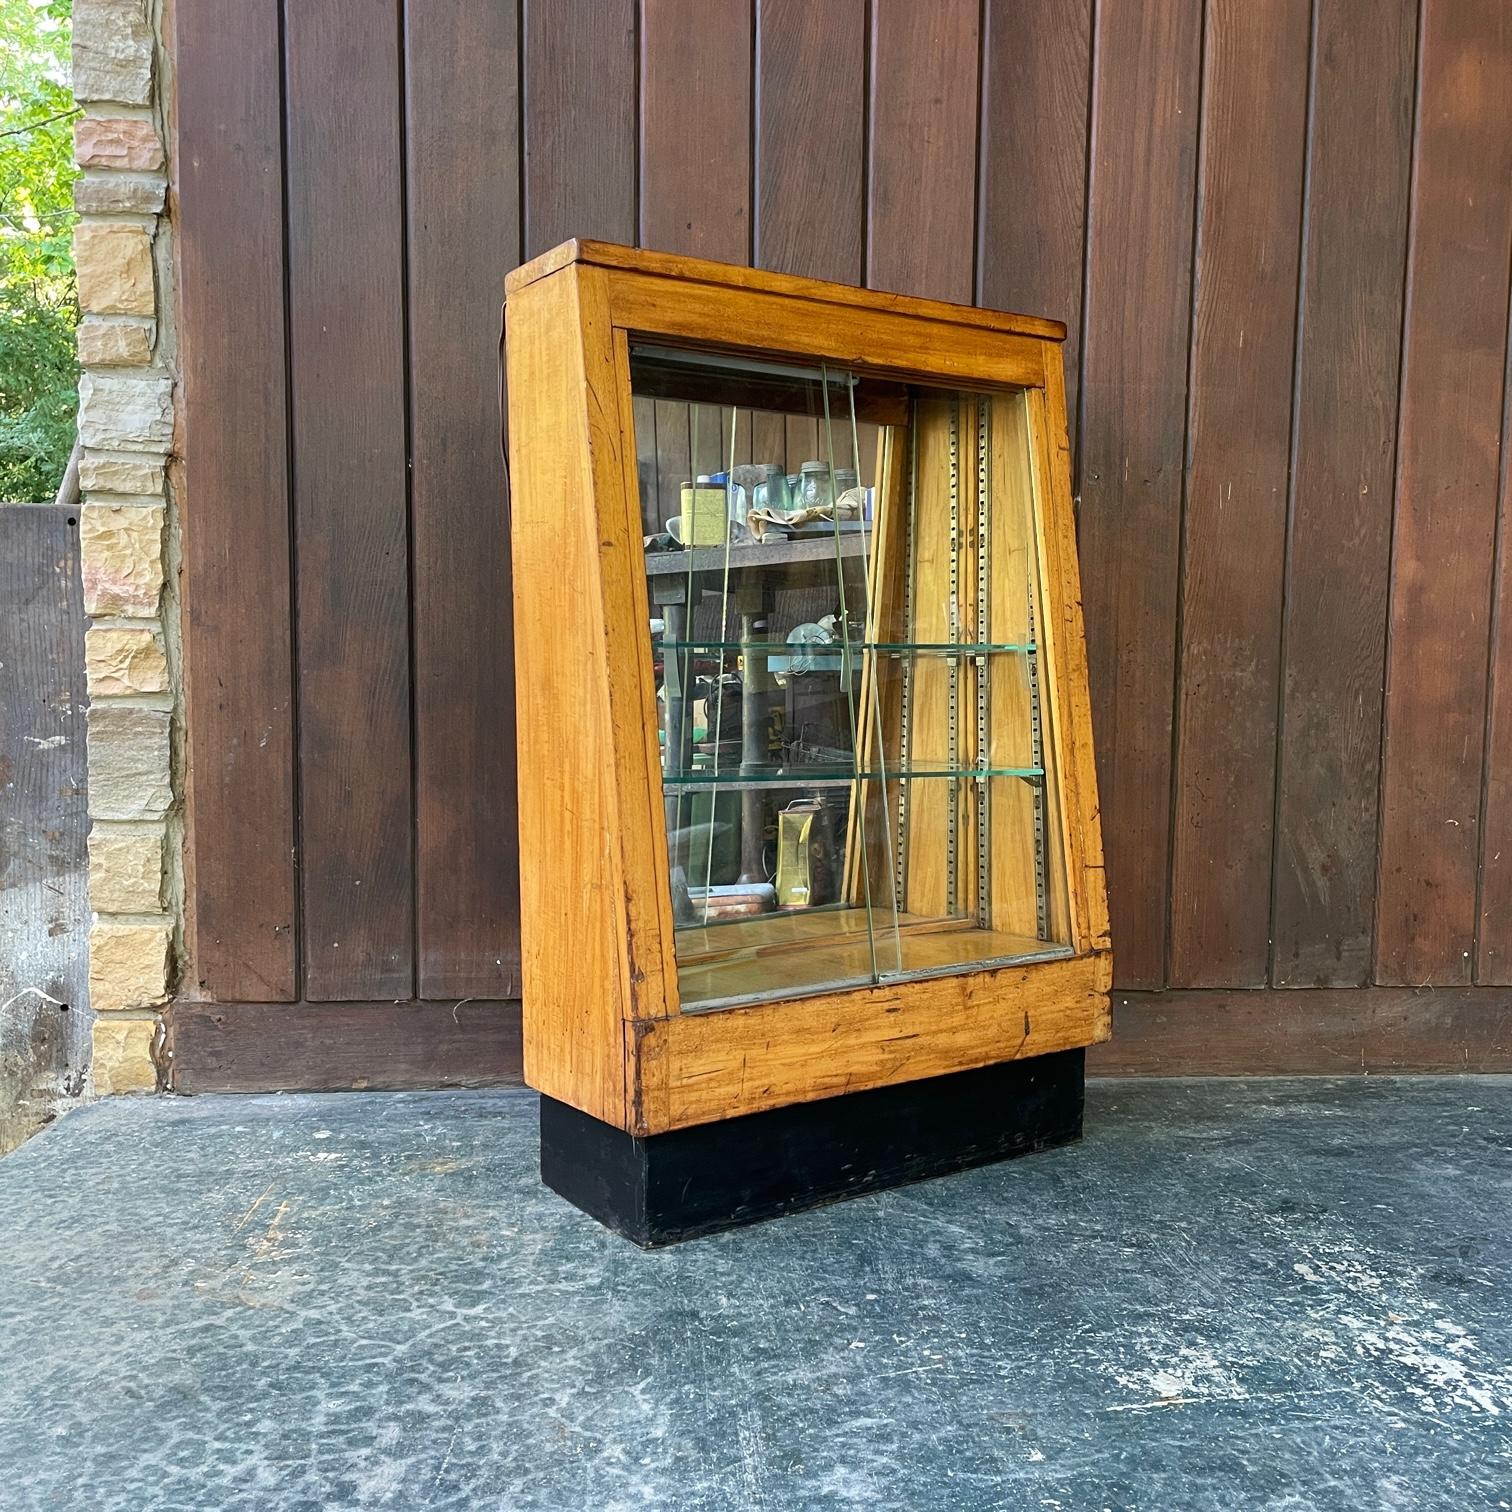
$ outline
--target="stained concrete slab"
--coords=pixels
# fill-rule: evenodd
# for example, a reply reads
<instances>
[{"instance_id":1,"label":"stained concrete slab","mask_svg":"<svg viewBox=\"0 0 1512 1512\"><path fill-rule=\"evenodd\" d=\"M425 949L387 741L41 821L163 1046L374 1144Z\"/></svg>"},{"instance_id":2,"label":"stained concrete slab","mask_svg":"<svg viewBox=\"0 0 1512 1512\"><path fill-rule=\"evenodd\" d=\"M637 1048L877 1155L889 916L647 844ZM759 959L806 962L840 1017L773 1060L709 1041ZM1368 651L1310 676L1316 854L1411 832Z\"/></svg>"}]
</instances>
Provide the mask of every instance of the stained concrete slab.
<instances>
[{"instance_id":1,"label":"stained concrete slab","mask_svg":"<svg viewBox=\"0 0 1512 1512\"><path fill-rule=\"evenodd\" d=\"M1499 1508L1512 1504L1512 1079L1093 1082L1085 1144L650 1254L606 1233L534 1180L535 1099L525 1092L111 1101L70 1114L0 1164L0 1508L628 1508Z\"/></svg>"}]
</instances>

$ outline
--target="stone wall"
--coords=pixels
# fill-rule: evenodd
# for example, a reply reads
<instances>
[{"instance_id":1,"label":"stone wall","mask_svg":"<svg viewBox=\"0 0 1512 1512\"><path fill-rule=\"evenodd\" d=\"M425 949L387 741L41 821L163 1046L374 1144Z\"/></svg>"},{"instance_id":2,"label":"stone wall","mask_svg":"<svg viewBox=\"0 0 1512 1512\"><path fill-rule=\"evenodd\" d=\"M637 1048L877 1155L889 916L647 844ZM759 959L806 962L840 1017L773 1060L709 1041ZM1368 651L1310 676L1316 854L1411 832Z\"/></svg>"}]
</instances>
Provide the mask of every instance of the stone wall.
<instances>
[{"instance_id":1,"label":"stone wall","mask_svg":"<svg viewBox=\"0 0 1512 1512\"><path fill-rule=\"evenodd\" d=\"M100 1093L154 1088L158 1010L171 990L180 895L177 789L175 781L177 610L171 575L175 518L167 471L174 440L171 229L166 209L165 55L158 40L158 0L74 0L74 90L83 113L76 126L78 224L75 240L80 308L80 518L88 710L90 997L93 1012L93 1087Z\"/></svg>"}]
</instances>

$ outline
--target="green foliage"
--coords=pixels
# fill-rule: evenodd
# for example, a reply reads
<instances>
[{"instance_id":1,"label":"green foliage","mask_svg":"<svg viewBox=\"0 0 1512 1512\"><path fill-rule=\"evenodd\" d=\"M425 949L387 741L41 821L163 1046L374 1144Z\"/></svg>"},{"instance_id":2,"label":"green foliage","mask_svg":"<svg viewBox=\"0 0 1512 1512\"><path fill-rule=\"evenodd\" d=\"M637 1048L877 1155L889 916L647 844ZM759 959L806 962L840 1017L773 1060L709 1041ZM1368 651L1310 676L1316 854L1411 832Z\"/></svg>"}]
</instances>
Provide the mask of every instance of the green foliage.
<instances>
[{"instance_id":1,"label":"green foliage","mask_svg":"<svg viewBox=\"0 0 1512 1512\"><path fill-rule=\"evenodd\" d=\"M0 281L0 500L49 499L55 492L73 442L78 377L74 332L78 317L72 253L74 163L72 144L74 104L69 84L70 0L0 0Z\"/></svg>"}]
</instances>

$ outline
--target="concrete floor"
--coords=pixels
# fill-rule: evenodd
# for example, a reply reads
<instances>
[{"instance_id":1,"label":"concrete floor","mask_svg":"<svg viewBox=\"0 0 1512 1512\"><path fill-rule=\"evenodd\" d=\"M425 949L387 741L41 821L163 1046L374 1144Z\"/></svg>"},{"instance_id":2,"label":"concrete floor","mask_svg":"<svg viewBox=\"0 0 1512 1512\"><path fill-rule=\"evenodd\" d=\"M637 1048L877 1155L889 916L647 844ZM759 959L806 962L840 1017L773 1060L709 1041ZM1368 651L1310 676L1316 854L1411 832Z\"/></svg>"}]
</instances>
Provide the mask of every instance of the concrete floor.
<instances>
[{"instance_id":1,"label":"concrete floor","mask_svg":"<svg viewBox=\"0 0 1512 1512\"><path fill-rule=\"evenodd\" d=\"M454 1508L1143 1508L1506 1508L1512 1501L1512 1079L1093 1082L1085 1144L647 1255L602 1230L541 1188L534 1178L535 1100L526 1092L112 1101L74 1112L0 1164L0 1508Z\"/></svg>"}]
</instances>

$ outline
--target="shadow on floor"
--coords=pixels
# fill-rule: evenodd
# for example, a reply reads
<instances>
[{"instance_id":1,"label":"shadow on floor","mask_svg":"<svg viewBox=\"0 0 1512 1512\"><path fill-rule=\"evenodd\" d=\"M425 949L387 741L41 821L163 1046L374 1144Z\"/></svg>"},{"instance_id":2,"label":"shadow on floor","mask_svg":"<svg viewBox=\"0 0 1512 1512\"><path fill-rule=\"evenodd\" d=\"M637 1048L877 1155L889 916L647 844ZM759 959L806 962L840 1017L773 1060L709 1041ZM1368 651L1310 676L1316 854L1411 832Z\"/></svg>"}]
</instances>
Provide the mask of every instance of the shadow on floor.
<instances>
[{"instance_id":1,"label":"shadow on floor","mask_svg":"<svg viewBox=\"0 0 1512 1512\"><path fill-rule=\"evenodd\" d=\"M648 1254L597 1227L535 1181L535 1097L524 1091L108 1101L70 1114L0 1165L0 1507L9 1508L710 1508L1355 1508L1499 1507L1512 1501L1512 1310L1508 1293L1512 1078L1091 1082L1085 1144Z\"/></svg>"}]
</instances>

